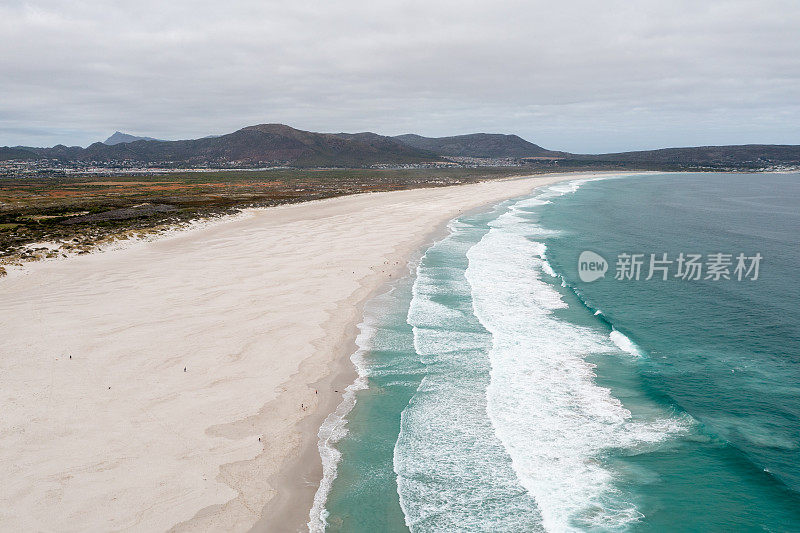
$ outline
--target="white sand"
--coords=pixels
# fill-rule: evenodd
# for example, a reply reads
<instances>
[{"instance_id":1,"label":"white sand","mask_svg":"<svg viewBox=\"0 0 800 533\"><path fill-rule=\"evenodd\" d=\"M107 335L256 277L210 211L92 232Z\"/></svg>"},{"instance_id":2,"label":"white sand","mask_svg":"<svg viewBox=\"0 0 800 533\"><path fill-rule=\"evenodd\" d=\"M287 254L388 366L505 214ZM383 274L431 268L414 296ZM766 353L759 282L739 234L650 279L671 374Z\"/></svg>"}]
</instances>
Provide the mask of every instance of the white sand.
<instances>
[{"instance_id":1,"label":"white sand","mask_svg":"<svg viewBox=\"0 0 800 533\"><path fill-rule=\"evenodd\" d=\"M424 244L433 229L467 209L526 193L535 186L567 178L561 175L454 187L370 194L256 211L237 220L131 248L33 265L27 274L0 281L0 530L165 530L178 524L181 530L247 530L259 520L266 503L282 488L269 483L307 445L316 446L316 427L297 423L307 416L325 417L316 407L330 408L333 390L315 390L345 357L365 298L391 276L398 276L412 252ZM304 524L311 500L296 502ZM313 496L313 475L307 483Z\"/></svg>"}]
</instances>

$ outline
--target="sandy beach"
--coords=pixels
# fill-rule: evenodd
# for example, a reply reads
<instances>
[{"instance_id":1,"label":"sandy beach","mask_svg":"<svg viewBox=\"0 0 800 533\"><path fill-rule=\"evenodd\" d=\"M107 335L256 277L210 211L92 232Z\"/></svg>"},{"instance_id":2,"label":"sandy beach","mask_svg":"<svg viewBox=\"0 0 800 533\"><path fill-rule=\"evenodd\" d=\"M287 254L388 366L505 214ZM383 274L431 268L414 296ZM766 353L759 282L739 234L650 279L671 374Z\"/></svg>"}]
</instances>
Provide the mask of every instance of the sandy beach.
<instances>
[{"instance_id":1,"label":"sandy beach","mask_svg":"<svg viewBox=\"0 0 800 533\"><path fill-rule=\"evenodd\" d=\"M468 210L524 194L541 185L586 176L573 174L502 180L462 186L367 194L252 211L226 222L123 249L32 265L26 273L0 280L0 393L3 407L0 416L0 531L44 530L227 531L304 529L321 470L316 437L320 423L336 406L354 374L349 359L364 301L390 280L407 272L409 258L435 235L447 221Z\"/></svg>"}]
</instances>

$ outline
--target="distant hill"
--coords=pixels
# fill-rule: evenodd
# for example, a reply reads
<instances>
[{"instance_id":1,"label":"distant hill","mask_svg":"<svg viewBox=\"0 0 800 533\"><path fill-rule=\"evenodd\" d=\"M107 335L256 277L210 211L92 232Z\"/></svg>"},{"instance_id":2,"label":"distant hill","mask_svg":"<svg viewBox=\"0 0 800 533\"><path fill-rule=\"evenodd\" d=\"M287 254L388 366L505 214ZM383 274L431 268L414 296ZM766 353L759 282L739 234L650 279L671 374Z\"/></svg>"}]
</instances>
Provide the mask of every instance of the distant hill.
<instances>
[{"instance_id":1,"label":"distant hill","mask_svg":"<svg viewBox=\"0 0 800 533\"><path fill-rule=\"evenodd\" d=\"M318 133L299 130L280 124L263 124L244 128L229 134L192 140L171 141L139 140L109 144L97 142L84 149L77 147L30 148L22 147L8 153L8 148L0 150L0 158L11 159L32 153L41 158L50 158L71 161L90 161L107 163L126 160L149 164L182 165L214 164L281 165L300 167L362 167L377 164L394 165L442 161L436 154L407 146L391 138L369 133L351 135Z\"/></svg>"},{"instance_id":2,"label":"distant hill","mask_svg":"<svg viewBox=\"0 0 800 533\"><path fill-rule=\"evenodd\" d=\"M575 154L570 154L569 159L593 161L681 165L731 165L738 166L746 164L760 165L767 164L800 164L800 145L752 145L711 146L675 148L591 155Z\"/></svg>"},{"instance_id":3,"label":"distant hill","mask_svg":"<svg viewBox=\"0 0 800 533\"><path fill-rule=\"evenodd\" d=\"M79 155L83 152L83 148L78 146L70 147L63 145L57 145L50 148L25 147L23 146L9 147L0 147L0 161L7 160L34 160L43 159L76 160Z\"/></svg>"},{"instance_id":4,"label":"distant hill","mask_svg":"<svg viewBox=\"0 0 800 533\"><path fill-rule=\"evenodd\" d=\"M40 156L26 147L0 147L0 161L7 160L32 160L39 159Z\"/></svg>"},{"instance_id":5,"label":"distant hill","mask_svg":"<svg viewBox=\"0 0 800 533\"><path fill-rule=\"evenodd\" d=\"M472 134L447 137L433 138L410 134L400 135L393 138L415 148L426 150L445 156L492 158L506 158L543 157L564 156L564 152L556 152L548 150L514 135L477 133Z\"/></svg>"},{"instance_id":6,"label":"distant hill","mask_svg":"<svg viewBox=\"0 0 800 533\"><path fill-rule=\"evenodd\" d=\"M125 133L117 131L106 139L102 144L110 145L114 145L124 143L128 143L141 140L158 141L161 141L155 138L147 137L136 136Z\"/></svg>"}]
</instances>

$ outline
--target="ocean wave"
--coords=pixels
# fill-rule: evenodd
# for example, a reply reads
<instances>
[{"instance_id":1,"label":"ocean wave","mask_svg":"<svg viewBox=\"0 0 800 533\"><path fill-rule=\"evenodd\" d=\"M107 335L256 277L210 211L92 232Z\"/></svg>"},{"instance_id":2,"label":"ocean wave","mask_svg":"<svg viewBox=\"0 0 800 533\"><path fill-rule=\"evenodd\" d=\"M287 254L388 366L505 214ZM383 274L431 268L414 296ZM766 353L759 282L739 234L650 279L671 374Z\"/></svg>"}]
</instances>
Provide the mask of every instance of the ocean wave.
<instances>
[{"instance_id":1,"label":"ocean wave","mask_svg":"<svg viewBox=\"0 0 800 533\"><path fill-rule=\"evenodd\" d=\"M510 459L497 438L486 415L485 390L488 383L488 350L491 344L491 337L472 314L470 289L464 277L466 251L479 237L474 226L451 226L451 237L439 243L428 252L418 268L407 320L413 328L415 350L426 367L426 374L410 403L402 413L400 433L395 445L393 459L400 504L408 527L413 531L473 530L534 531L543 529L535 503L518 482L510 464ZM451 265L461 263L463 268L454 270Z\"/></svg>"},{"instance_id":2,"label":"ocean wave","mask_svg":"<svg viewBox=\"0 0 800 533\"><path fill-rule=\"evenodd\" d=\"M597 178L587 178L558 183L545 187L532 197L521 199L511 204L494 220L488 223L489 227L501 227L506 231L514 231L532 238L551 238L563 235L560 230L546 228L537 224L532 224L528 217L533 212L543 205L550 204L554 198L574 193L584 184Z\"/></svg>"},{"instance_id":3,"label":"ocean wave","mask_svg":"<svg viewBox=\"0 0 800 533\"><path fill-rule=\"evenodd\" d=\"M471 286L475 314L493 338L490 354L491 380L487 390L487 411L496 433L512 460L513 467L521 483L536 500L546 530L562 531L580 528L617 528L641 518L633 501L614 487L615 474L603 465L600 458L605 451L618 448L630 448L662 440L683 427L680 419L663 419L643 422L632 420L631 414L609 390L595 383L594 366L585 360L586 356L615 350L610 340L596 331L555 318L552 312L567 305L555 288L541 279L545 264L543 243L531 241L512 227L509 231L500 221L468 252L469 266L465 275Z\"/></svg>"},{"instance_id":4,"label":"ocean wave","mask_svg":"<svg viewBox=\"0 0 800 533\"><path fill-rule=\"evenodd\" d=\"M609 337L612 342L623 351L635 356L640 357L642 356L642 351L629 337L617 330L612 328L612 330L609 334Z\"/></svg>"}]
</instances>

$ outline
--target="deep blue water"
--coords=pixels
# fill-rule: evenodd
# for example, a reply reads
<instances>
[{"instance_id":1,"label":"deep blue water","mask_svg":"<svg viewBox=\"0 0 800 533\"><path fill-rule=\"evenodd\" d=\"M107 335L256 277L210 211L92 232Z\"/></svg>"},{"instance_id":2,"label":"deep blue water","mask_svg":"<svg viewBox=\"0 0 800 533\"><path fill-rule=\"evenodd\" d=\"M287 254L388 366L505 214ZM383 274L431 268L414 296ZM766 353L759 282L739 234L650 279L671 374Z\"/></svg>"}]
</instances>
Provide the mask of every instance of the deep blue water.
<instances>
[{"instance_id":1,"label":"deep blue water","mask_svg":"<svg viewBox=\"0 0 800 533\"><path fill-rule=\"evenodd\" d=\"M356 406L345 416L347 435L337 417L328 421L338 442L325 453L342 455L324 503L327 529L335 531L628 531L800 531L800 321L797 316L800 219L800 175L664 174L560 184L452 222L449 236L427 250L415 273L369 304L355 360L363 377L347 396ZM702 262L717 252L731 254L730 280L676 279L676 264L669 265L669 280L647 279L650 254L674 260L681 254L700 254ZM604 278L587 284L578 278L578 256L588 249L607 259L609 269ZM614 280L618 256L623 253L643 255L640 280ZM739 253L748 258L761 254L758 279L737 280L734 268Z\"/></svg>"}]
</instances>

